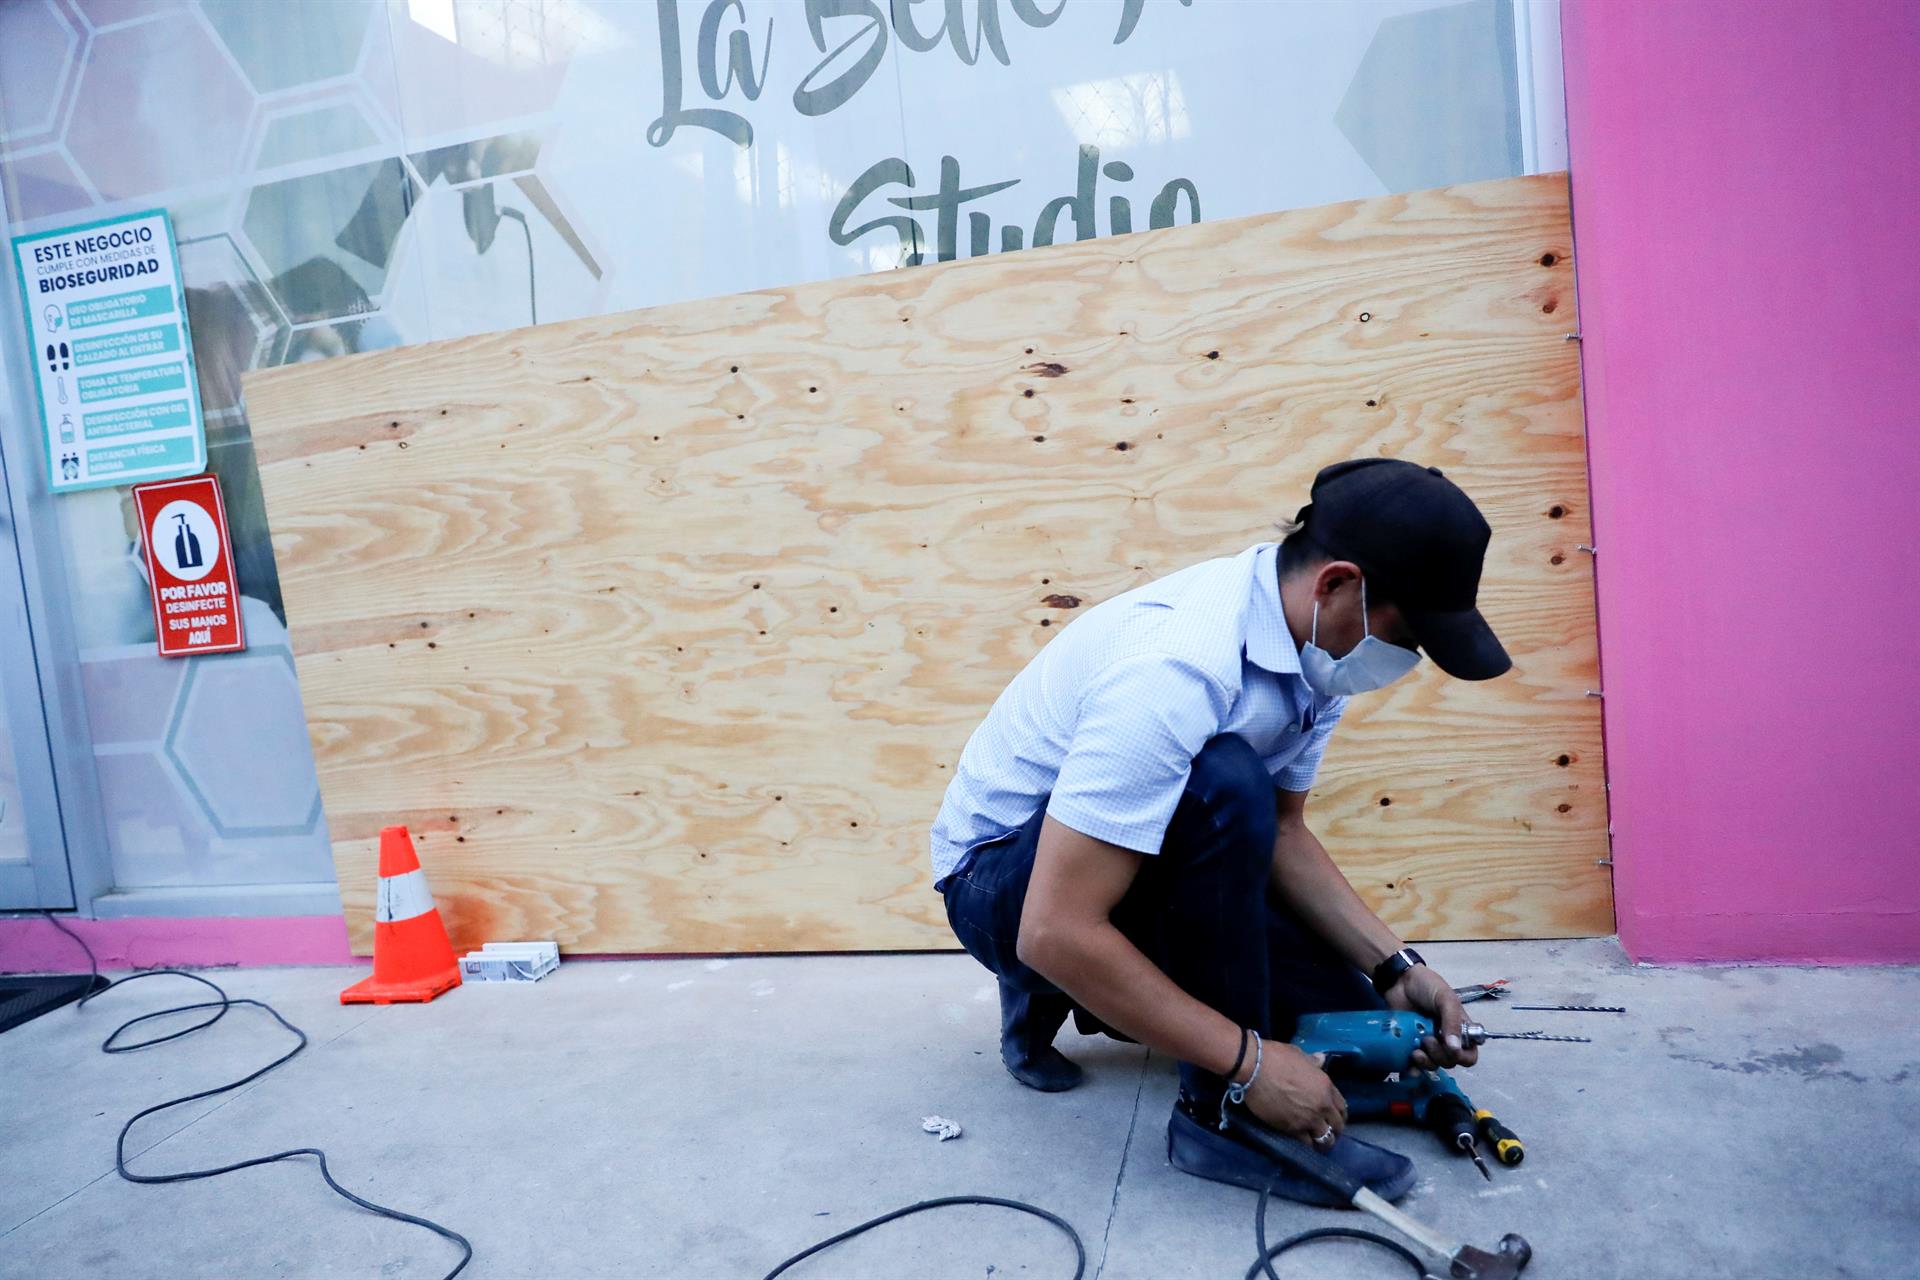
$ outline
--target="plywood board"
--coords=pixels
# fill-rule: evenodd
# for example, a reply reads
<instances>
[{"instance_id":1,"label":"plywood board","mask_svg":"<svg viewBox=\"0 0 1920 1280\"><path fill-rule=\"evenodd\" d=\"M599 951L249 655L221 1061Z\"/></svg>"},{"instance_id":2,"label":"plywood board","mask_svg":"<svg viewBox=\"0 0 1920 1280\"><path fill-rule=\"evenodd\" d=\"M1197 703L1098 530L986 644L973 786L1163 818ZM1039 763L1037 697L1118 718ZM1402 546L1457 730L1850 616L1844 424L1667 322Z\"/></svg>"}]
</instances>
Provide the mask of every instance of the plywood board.
<instances>
[{"instance_id":1,"label":"plywood board","mask_svg":"<svg viewBox=\"0 0 1920 1280\"><path fill-rule=\"evenodd\" d=\"M1335 739L1307 812L1365 897L1410 938L1581 935L1611 930L1592 588L1588 525L1566 178L1552 175L1474 184L655 308L249 374L245 389L351 934L369 945L376 829L407 822L458 946L493 938L556 937L571 951L675 953L951 947L927 866L927 829L965 740L1007 680L1080 609L1195 561L1244 549L1297 509L1317 468L1350 455L1390 454L1441 466L1478 500L1495 529L1482 602L1517 663L1506 679L1466 685L1431 670L1356 703Z\"/></svg>"}]
</instances>

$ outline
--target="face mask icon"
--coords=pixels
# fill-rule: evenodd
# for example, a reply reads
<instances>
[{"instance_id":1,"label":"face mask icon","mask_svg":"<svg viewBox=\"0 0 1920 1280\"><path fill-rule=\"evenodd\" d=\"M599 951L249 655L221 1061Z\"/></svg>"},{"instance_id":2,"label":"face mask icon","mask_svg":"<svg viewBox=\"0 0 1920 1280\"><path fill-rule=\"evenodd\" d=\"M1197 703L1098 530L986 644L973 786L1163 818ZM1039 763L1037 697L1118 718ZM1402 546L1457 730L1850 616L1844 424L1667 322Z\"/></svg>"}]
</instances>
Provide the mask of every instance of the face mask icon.
<instances>
[{"instance_id":1,"label":"face mask icon","mask_svg":"<svg viewBox=\"0 0 1920 1280\"><path fill-rule=\"evenodd\" d=\"M64 322L63 312L56 304L48 304L44 311L43 315L46 331L50 334L57 332Z\"/></svg>"}]
</instances>

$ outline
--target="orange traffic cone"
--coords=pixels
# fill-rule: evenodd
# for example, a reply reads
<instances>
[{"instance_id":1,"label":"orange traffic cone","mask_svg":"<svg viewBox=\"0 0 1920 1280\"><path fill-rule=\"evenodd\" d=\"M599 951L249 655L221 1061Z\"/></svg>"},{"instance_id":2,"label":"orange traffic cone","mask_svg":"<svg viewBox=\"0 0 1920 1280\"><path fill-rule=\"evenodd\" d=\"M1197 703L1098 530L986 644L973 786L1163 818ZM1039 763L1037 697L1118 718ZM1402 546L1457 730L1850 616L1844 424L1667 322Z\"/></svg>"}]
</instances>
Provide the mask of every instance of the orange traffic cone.
<instances>
[{"instance_id":1,"label":"orange traffic cone","mask_svg":"<svg viewBox=\"0 0 1920 1280\"><path fill-rule=\"evenodd\" d=\"M376 913L373 975L341 991L342 1004L365 1003L426 1002L461 984L460 970L446 930L435 906L409 834L404 826L383 828L380 839L378 900Z\"/></svg>"}]
</instances>

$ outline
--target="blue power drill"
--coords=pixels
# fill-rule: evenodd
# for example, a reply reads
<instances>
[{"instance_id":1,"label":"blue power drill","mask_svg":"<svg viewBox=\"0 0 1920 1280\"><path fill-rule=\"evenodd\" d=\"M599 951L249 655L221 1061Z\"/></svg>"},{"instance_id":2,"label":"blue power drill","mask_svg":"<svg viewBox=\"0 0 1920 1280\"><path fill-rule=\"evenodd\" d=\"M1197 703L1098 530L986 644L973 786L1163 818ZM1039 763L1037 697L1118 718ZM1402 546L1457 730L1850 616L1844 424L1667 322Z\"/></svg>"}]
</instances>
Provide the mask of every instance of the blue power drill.
<instances>
[{"instance_id":1,"label":"blue power drill","mask_svg":"<svg viewBox=\"0 0 1920 1280\"><path fill-rule=\"evenodd\" d=\"M1488 1181L1492 1177L1480 1154L1478 1142L1484 1140L1504 1166L1518 1166L1525 1157L1521 1140L1487 1110L1476 1108L1446 1070L1414 1068L1410 1056L1434 1030L1433 1021L1415 1013L1398 1011L1358 1011L1302 1015L1291 1043L1307 1054L1325 1054L1325 1068L1347 1103L1349 1120L1397 1120L1430 1129L1451 1149L1468 1155ZM1478 1027L1469 1023L1468 1038L1477 1044L1483 1036Z\"/></svg>"}]
</instances>

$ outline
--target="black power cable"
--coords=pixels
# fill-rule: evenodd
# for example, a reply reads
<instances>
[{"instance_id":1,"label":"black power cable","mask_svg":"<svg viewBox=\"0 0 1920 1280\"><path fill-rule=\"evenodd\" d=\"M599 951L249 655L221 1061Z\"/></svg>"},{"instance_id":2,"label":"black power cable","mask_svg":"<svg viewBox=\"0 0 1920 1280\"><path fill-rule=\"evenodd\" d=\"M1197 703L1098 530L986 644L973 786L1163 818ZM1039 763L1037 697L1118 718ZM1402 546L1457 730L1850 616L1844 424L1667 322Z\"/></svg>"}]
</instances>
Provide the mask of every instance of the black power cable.
<instances>
[{"instance_id":1,"label":"black power cable","mask_svg":"<svg viewBox=\"0 0 1920 1280\"><path fill-rule=\"evenodd\" d=\"M160 1174L138 1174L127 1169L125 1147L130 1130L143 1118L182 1105L229 1092L253 1082L294 1058L309 1046L306 1034L263 1000L231 998L219 985L202 976L181 970L159 969L133 973L90 992L75 1005L76 1011L106 992L143 978L174 976L200 983L214 991L218 999L173 1007L140 1015L121 1024L102 1042L102 1051L109 1054L126 1053L166 1043L214 1025L235 1006L250 1006L263 1010L299 1041L294 1047L265 1066L227 1084L156 1104L134 1114L121 1128L116 1143L116 1172L127 1181L140 1184L162 1184L206 1179L249 1168L305 1156L314 1156L327 1187L351 1203L380 1216L425 1228L461 1247L462 1257L443 1280L452 1280L472 1261L473 1247L466 1237L436 1222L367 1200L344 1188L331 1174L324 1150L317 1148L298 1148L217 1167ZM214 1013L180 1030L123 1044L117 1042L128 1029L152 1020L211 1008ZM87 942L50 913L43 912L48 921L79 944L88 956L94 977L99 978L98 962Z\"/></svg>"},{"instance_id":2,"label":"black power cable","mask_svg":"<svg viewBox=\"0 0 1920 1280\"><path fill-rule=\"evenodd\" d=\"M883 1224L922 1211L946 1206L987 1205L1009 1208L1041 1218L1064 1232L1075 1245L1077 1261L1072 1280L1082 1280L1087 1259L1081 1237L1069 1223L1048 1211L1020 1201L984 1196L953 1196L924 1201L886 1213L819 1242L779 1263L763 1280L773 1280L803 1260ZM1319 1228L1297 1233L1271 1246L1267 1244L1266 1211L1277 1178L1259 1193L1256 1209L1256 1239L1260 1254L1247 1270L1243 1280L1256 1280L1263 1271L1268 1280L1279 1280L1272 1262L1288 1251L1314 1241L1337 1238L1359 1240L1385 1248L1412 1265L1419 1280L1427 1280L1430 1273L1415 1253L1388 1237L1358 1228L1338 1227Z\"/></svg>"},{"instance_id":3,"label":"black power cable","mask_svg":"<svg viewBox=\"0 0 1920 1280\"><path fill-rule=\"evenodd\" d=\"M769 1271L763 1280L773 1280L805 1259L881 1225L912 1214L939 1207L965 1205L988 1205L1013 1209L1043 1219L1067 1234L1076 1249L1077 1261L1072 1280L1082 1280L1087 1259L1081 1238L1075 1229L1061 1217L1024 1202L994 1197L969 1195L930 1199L886 1213L827 1238L788 1258ZM1417 1255L1394 1240L1374 1232L1345 1227L1318 1228L1298 1233L1271 1246L1267 1244L1266 1213L1273 1183L1259 1194L1256 1210L1256 1238L1260 1256L1247 1268L1244 1280L1256 1280L1263 1271L1268 1280L1279 1280L1272 1262L1290 1250L1313 1241L1336 1238L1355 1239L1383 1247L1411 1264L1420 1280L1427 1280L1429 1273Z\"/></svg>"},{"instance_id":4,"label":"black power cable","mask_svg":"<svg viewBox=\"0 0 1920 1280\"><path fill-rule=\"evenodd\" d=\"M1056 1227L1070 1239L1076 1251L1076 1269L1071 1280L1081 1280L1085 1273L1086 1252L1080 1235L1067 1221L1051 1212L1020 1201L987 1196L963 1195L925 1200L884 1214L817 1243L783 1261L767 1274L764 1280L773 1280L804 1259L885 1223L913 1214L940 1207L964 1205L984 1205L1008 1208L1037 1217Z\"/></svg>"},{"instance_id":5,"label":"black power cable","mask_svg":"<svg viewBox=\"0 0 1920 1280\"><path fill-rule=\"evenodd\" d=\"M1256 1211L1256 1238L1259 1256L1246 1272L1243 1280L1255 1280L1263 1270L1268 1280L1280 1280L1272 1264L1282 1254L1301 1245L1317 1240L1333 1238L1357 1239L1388 1249L1414 1267L1416 1276L1423 1280L1429 1276L1429 1272L1418 1256L1396 1241L1377 1233L1356 1228L1332 1227L1313 1229L1295 1234L1270 1247L1267 1242L1266 1213L1278 1177L1259 1193Z\"/></svg>"}]
</instances>

